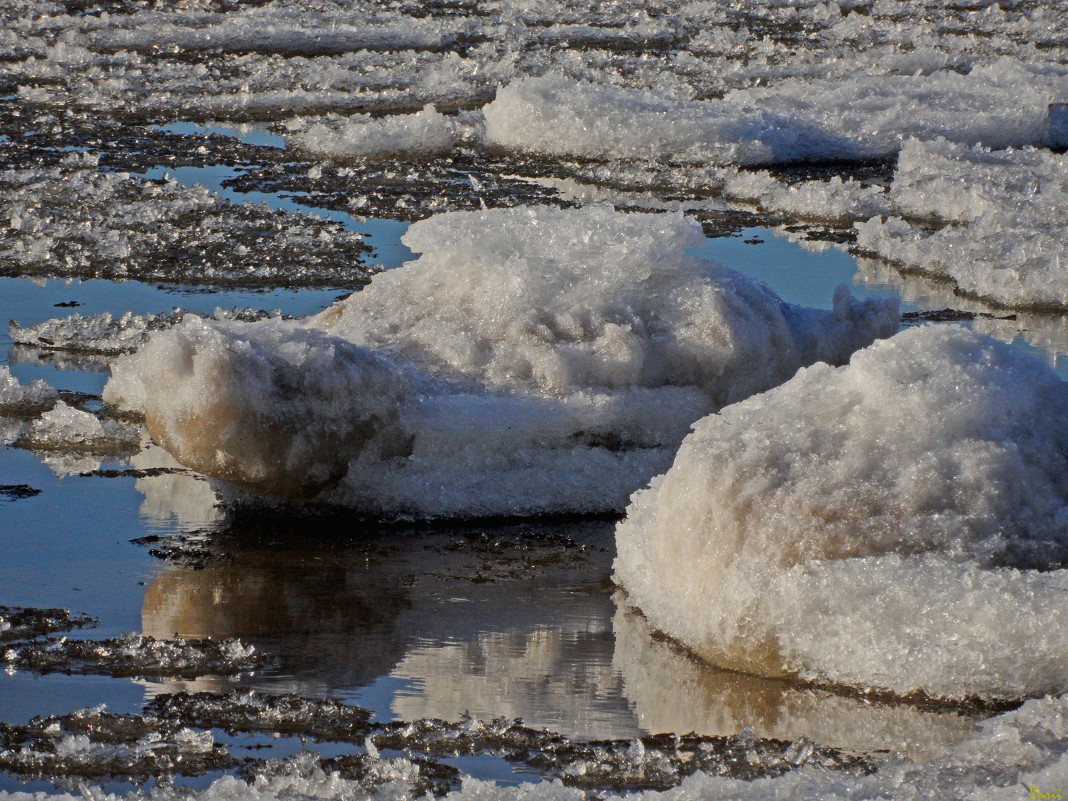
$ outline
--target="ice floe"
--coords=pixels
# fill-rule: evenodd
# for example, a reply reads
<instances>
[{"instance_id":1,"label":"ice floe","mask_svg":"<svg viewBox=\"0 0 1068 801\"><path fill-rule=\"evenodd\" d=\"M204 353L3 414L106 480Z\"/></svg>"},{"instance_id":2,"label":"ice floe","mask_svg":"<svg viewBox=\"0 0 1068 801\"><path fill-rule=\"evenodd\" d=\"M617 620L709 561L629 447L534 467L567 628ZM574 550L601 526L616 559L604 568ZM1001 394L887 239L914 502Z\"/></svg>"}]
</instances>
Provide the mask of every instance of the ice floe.
<instances>
[{"instance_id":1,"label":"ice floe","mask_svg":"<svg viewBox=\"0 0 1068 801\"><path fill-rule=\"evenodd\" d=\"M117 363L104 395L110 401L145 413L151 434L186 465L254 492L348 504L373 513L454 516L602 511L621 508L627 495L669 464L675 449L693 421L709 411L780 383L801 366L819 360L842 364L855 349L897 329L896 303L854 300L841 290L830 312L790 306L762 286L686 252L704 241L699 226L681 215L622 214L607 208L568 210L521 208L442 215L412 226L403 241L422 256L401 269L380 274L370 286L307 321L222 324L190 318Z\"/></svg>"},{"instance_id":2,"label":"ice floe","mask_svg":"<svg viewBox=\"0 0 1068 801\"><path fill-rule=\"evenodd\" d=\"M33 421L19 441L20 446L39 451L56 451L90 453L113 453L136 449L141 438L137 428L107 419L101 419L89 412L75 408L60 400L52 408Z\"/></svg>"},{"instance_id":3,"label":"ice floe","mask_svg":"<svg viewBox=\"0 0 1068 801\"><path fill-rule=\"evenodd\" d=\"M186 312L178 307L170 312L138 315L128 311L114 318L109 312L86 316L76 313L67 317L50 319L33 325L22 326L14 321L9 322L8 333L14 343L42 348L82 352L90 354L113 355L135 351L147 341L151 332L173 327L184 318ZM251 309L215 310L211 318L221 320L235 320L247 322L280 316L280 311L272 313Z\"/></svg>"},{"instance_id":4,"label":"ice floe","mask_svg":"<svg viewBox=\"0 0 1068 801\"><path fill-rule=\"evenodd\" d=\"M1057 621L1068 574L1062 567L1068 559L1068 391L1047 366L999 343L955 326L928 326L909 330L857 353L846 367L813 366L778 388L727 408L701 421L683 444L671 470L633 498L626 519L617 529L616 577L653 625L712 663L764 675L792 675L819 682L943 697L979 696L1013 698L1059 691L1068 683L1064 662L1068 641Z\"/></svg>"},{"instance_id":5,"label":"ice floe","mask_svg":"<svg viewBox=\"0 0 1068 801\"><path fill-rule=\"evenodd\" d=\"M952 280L961 293L1010 307L1068 310L1068 268L1062 248L1068 229L1068 158L1046 150L1029 149L992 151L947 143L910 141L902 151L889 196L901 217L940 220L944 226L933 232L898 217L875 217L858 225L858 246L908 269Z\"/></svg>"},{"instance_id":6,"label":"ice floe","mask_svg":"<svg viewBox=\"0 0 1068 801\"><path fill-rule=\"evenodd\" d=\"M655 93L592 84L557 76L526 78L501 89L485 110L487 140L494 145L547 154L605 159L645 159L726 164L747 164L869 158L894 154L907 136L943 136L953 141L998 147L1047 144L1050 105L1068 99L1068 71L1029 65L1005 59L963 75L950 69L926 75L839 78L832 80L786 80L772 87L737 90L718 100L694 101L668 100Z\"/></svg>"}]
</instances>

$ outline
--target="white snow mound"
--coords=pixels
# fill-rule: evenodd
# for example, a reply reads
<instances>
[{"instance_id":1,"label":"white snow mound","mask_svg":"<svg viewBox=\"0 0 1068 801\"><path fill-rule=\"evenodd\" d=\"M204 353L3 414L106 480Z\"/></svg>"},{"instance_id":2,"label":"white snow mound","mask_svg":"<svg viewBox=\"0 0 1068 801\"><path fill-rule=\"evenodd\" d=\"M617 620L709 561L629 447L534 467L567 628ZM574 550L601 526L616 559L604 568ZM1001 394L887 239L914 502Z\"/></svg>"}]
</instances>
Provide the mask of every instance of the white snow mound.
<instances>
[{"instance_id":1,"label":"white snow mound","mask_svg":"<svg viewBox=\"0 0 1068 801\"><path fill-rule=\"evenodd\" d=\"M617 532L616 578L652 624L712 663L764 675L791 675L822 682L944 697L983 696L1014 699L1068 688L1068 630L1060 623L1068 570L1057 569L1068 561L1068 389L1047 366L1000 343L957 327L936 326L909 330L855 354L847 367L815 365L778 388L704 418L684 442L670 471L635 496Z\"/></svg>"}]
</instances>

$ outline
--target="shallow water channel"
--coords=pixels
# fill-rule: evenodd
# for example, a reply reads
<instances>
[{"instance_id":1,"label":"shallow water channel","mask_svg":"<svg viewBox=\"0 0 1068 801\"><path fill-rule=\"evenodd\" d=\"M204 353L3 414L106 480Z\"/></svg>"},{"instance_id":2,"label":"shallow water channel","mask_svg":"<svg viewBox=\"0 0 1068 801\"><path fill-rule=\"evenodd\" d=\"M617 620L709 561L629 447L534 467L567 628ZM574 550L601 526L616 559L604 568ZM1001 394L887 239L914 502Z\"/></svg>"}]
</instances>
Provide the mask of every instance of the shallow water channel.
<instances>
[{"instance_id":1,"label":"shallow water channel","mask_svg":"<svg viewBox=\"0 0 1068 801\"><path fill-rule=\"evenodd\" d=\"M976 713L892 704L707 668L647 630L640 616L628 610L611 583L614 522L607 520L496 522L415 527L385 526L347 518L232 517L219 507L207 481L179 467L158 447L148 444L129 460L74 462L7 447L0 449L0 486L26 485L40 492L29 497L0 496L0 605L67 608L99 618L99 626L70 636L102 638L135 631L156 637L237 637L274 657L268 668L235 676L178 681L47 674L11 668L0 675L0 720L10 723L105 703L112 712L137 712L160 692L248 689L343 700L370 709L380 719L515 718L577 738L626 738L655 733L734 734L748 726L759 737L812 740L866 754L900 749L914 755L932 754L974 730ZM961 304L936 286L904 281L831 246L821 250L777 230L753 228L707 241L704 254L767 283L788 301L827 308L836 285L850 282L857 295L903 295L903 312ZM248 307L304 316L326 307L349 288L218 291L127 282L0 279L0 318L25 325L70 313L160 312L176 306L206 314L217 308ZM0 332L0 358L23 383L40 377L62 390L98 395L106 379L106 365L15 345ZM1063 325L986 316L974 325L1033 349L1053 361L1066 350ZM397 267L408 255L399 241L404 222L356 221L340 212L322 212L367 235L383 268ZM181 183L199 182L236 200L264 201L277 208L313 210L280 193L240 194L221 185L234 171L228 167L164 169ZM502 759L459 756L450 763L475 776L509 782L537 779ZM302 747L298 738L233 738L232 743L284 755ZM49 784L0 776L0 789L42 789ZM254 145L277 146L277 141L248 139ZM1064 358L1056 366L1068 378Z\"/></svg>"}]
</instances>

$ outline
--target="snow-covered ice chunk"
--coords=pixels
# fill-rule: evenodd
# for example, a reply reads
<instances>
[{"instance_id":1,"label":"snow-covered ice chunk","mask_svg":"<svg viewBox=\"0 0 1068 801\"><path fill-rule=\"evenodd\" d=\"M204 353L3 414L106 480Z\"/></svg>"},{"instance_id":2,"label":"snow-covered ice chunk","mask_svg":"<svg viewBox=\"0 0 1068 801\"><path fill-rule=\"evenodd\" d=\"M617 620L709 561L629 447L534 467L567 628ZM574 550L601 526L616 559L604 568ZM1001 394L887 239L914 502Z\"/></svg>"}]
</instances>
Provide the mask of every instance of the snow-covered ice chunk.
<instances>
[{"instance_id":1,"label":"snow-covered ice chunk","mask_svg":"<svg viewBox=\"0 0 1068 801\"><path fill-rule=\"evenodd\" d=\"M948 69L929 75L895 76L858 76L828 80L785 80L768 88L731 91L719 100L696 101L665 98L656 93L615 88L556 76L525 78L503 87L485 111L488 142L530 152L604 159L625 158L747 164L843 158L866 158L894 154L905 138L943 136L954 141L998 147L1046 143L1050 101L1068 95L1068 73L1005 59L963 75Z\"/></svg>"},{"instance_id":2,"label":"snow-covered ice chunk","mask_svg":"<svg viewBox=\"0 0 1068 801\"><path fill-rule=\"evenodd\" d=\"M107 400L144 412L149 432L183 464L250 489L287 496L303 496L335 483L348 464L372 440L384 448L395 425L398 403L406 393L408 383L392 360L315 330L271 319L260 324L212 323L192 315L175 328L157 335L138 353L118 361L104 392Z\"/></svg>"},{"instance_id":3,"label":"snow-covered ice chunk","mask_svg":"<svg viewBox=\"0 0 1068 801\"><path fill-rule=\"evenodd\" d=\"M744 164L866 158L894 154L908 136L943 136L952 141L998 147L1047 144L1050 103L1068 98L1068 71L1052 67L1035 67L1007 57L963 75L947 68L928 75L857 75L825 80L787 79L767 88L738 89L718 100L692 101L665 98L657 93L590 83L554 75L522 79L500 89L494 102L485 108L486 138L491 144L531 152L601 159L637 159Z\"/></svg>"},{"instance_id":4,"label":"snow-covered ice chunk","mask_svg":"<svg viewBox=\"0 0 1068 801\"><path fill-rule=\"evenodd\" d=\"M460 141L464 126L454 117L448 117L438 112L433 105L427 105L421 112L408 115L394 115L375 120L368 115L357 115L347 118L339 125L320 123L288 138L290 142L305 151L336 158L371 157L398 154L432 154L450 150Z\"/></svg>"},{"instance_id":5,"label":"snow-covered ice chunk","mask_svg":"<svg viewBox=\"0 0 1068 801\"><path fill-rule=\"evenodd\" d=\"M34 450L102 453L126 450L137 447L140 438L137 429L111 420L101 419L90 413L70 406L59 400L51 410L43 414L31 424L20 444Z\"/></svg>"},{"instance_id":6,"label":"snow-covered ice chunk","mask_svg":"<svg viewBox=\"0 0 1068 801\"><path fill-rule=\"evenodd\" d=\"M953 223L932 233L897 216L887 218L875 217L857 225L858 246L912 270L952 279L961 292L1010 307L1068 310L1068 265L1063 250L1068 232L1068 157L1037 149L993 151L956 145L944 141L926 142L909 141L903 149L890 194L898 214Z\"/></svg>"},{"instance_id":7,"label":"snow-covered ice chunk","mask_svg":"<svg viewBox=\"0 0 1068 801\"><path fill-rule=\"evenodd\" d=\"M975 696L1015 698L1068 688L1068 630L1059 623L1068 574L1062 567L1068 558L1068 389L1047 366L1006 346L956 326L928 326L907 331L855 354L847 367L812 366L782 386L703 419L682 445L671 471L635 496L617 533L616 577L652 624L712 663L764 675L788 674L822 682L948 697Z\"/></svg>"},{"instance_id":8,"label":"snow-covered ice chunk","mask_svg":"<svg viewBox=\"0 0 1068 801\"><path fill-rule=\"evenodd\" d=\"M704 242L699 225L679 214L622 214L605 207L574 210L520 208L443 215L412 225L403 242L422 256L404 268L380 274L370 286L303 323L274 321L244 326L188 320L116 365L104 398L145 412L150 432L183 463L247 489L305 499L336 483L336 490L318 498L388 514L455 516L601 511L621 508L628 494L664 468L691 423L709 411L780 383L814 360L843 363L855 349L897 329L895 302L853 300L843 289L829 312L786 305L765 287L687 252Z\"/></svg>"}]
</instances>

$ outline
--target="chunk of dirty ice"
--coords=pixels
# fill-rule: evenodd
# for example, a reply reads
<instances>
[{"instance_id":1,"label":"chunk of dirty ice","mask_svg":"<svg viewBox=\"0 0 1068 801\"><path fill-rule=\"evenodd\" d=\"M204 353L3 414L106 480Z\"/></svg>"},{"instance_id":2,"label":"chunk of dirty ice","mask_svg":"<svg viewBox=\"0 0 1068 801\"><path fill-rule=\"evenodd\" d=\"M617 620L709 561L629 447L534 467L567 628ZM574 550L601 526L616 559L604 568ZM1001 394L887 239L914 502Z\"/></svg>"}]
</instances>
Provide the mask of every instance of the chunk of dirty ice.
<instances>
[{"instance_id":1,"label":"chunk of dirty ice","mask_svg":"<svg viewBox=\"0 0 1068 801\"><path fill-rule=\"evenodd\" d=\"M619 510L631 492L666 468L692 421L723 405L777 385L814 360L844 363L854 350L897 330L896 301L856 301L840 288L829 312L787 305L763 285L687 252L704 241L699 224L679 214L625 214L603 207L563 210L542 207L443 214L411 226L403 241L422 256L400 269L382 273L364 290L304 321L225 324L192 319L154 337L140 352L116 362L104 399L145 413L149 430L180 462L246 491L342 504L385 515L469 516Z\"/></svg>"},{"instance_id":2,"label":"chunk of dirty ice","mask_svg":"<svg viewBox=\"0 0 1068 801\"><path fill-rule=\"evenodd\" d=\"M791 675L819 682L953 698L972 696L1014 699L1068 688L1068 631L1060 622L1068 574L1068 471L1068 388L1046 365L1001 343L956 326L928 326L906 330L855 354L847 367L818 365L802 370L786 384L704 418L684 442L670 471L634 496L617 533L616 579L653 625L713 664L768 676Z\"/></svg>"}]
</instances>

